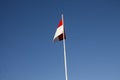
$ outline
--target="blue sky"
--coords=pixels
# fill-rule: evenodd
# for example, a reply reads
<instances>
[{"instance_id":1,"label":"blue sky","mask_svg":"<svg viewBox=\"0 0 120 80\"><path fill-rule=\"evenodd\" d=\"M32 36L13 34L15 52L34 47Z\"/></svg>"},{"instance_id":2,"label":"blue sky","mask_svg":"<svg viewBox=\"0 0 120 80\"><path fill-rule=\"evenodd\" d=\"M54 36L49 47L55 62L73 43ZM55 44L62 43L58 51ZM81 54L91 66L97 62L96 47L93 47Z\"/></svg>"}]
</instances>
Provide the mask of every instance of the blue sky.
<instances>
[{"instance_id":1,"label":"blue sky","mask_svg":"<svg viewBox=\"0 0 120 80\"><path fill-rule=\"evenodd\" d=\"M64 71L63 51L63 47L62 42L58 42L54 44L52 40L60 19L62 12L64 15L64 19L67 39L66 40L67 55L68 71L69 80L120 80L120 0L69 0L71 1L63 0L0 0L0 80L65 80Z\"/></svg>"}]
</instances>

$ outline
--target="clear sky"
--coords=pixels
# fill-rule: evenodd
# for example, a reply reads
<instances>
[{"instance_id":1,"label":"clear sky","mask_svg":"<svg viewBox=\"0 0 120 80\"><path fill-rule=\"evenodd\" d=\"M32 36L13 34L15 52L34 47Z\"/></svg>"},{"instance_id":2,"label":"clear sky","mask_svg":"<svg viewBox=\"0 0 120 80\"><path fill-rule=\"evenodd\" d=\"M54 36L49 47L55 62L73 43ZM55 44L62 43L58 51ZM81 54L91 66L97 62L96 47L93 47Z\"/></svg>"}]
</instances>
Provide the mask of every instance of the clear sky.
<instances>
[{"instance_id":1,"label":"clear sky","mask_svg":"<svg viewBox=\"0 0 120 80\"><path fill-rule=\"evenodd\" d=\"M58 42L54 44L52 40L60 19L62 12L64 15L64 19L67 39L66 40L67 55L68 71L69 80L120 80L120 0L0 0L0 80L65 80L64 71L63 51L63 47L62 42Z\"/></svg>"}]
</instances>

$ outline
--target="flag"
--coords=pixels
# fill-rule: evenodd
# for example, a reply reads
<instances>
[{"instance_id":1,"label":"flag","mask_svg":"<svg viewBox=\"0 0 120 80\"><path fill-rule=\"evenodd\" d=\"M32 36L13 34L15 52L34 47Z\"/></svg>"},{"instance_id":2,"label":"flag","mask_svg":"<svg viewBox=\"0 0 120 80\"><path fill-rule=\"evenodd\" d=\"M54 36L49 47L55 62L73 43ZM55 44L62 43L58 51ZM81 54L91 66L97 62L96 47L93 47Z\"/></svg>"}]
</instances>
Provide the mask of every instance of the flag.
<instances>
[{"instance_id":1,"label":"flag","mask_svg":"<svg viewBox=\"0 0 120 80\"><path fill-rule=\"evenodd\" d=\"M58 27L55 33L53 40L54 42L59 41L60 41L66 38L65 34L64 29L63 19L61 19L58 25Z\"/></svg>"}]
</instances>

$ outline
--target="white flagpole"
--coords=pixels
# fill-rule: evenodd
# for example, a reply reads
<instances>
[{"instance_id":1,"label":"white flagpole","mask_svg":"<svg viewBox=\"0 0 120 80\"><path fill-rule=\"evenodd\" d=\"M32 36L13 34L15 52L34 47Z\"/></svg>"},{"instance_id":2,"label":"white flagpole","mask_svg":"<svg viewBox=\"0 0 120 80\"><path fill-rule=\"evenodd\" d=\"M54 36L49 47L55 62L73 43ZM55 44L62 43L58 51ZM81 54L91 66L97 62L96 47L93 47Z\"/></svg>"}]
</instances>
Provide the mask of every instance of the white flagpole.
<instances>
[{"instance_id":1,"label":"white flagpole","mask_svg":"<svg viewBox=\"0 0 120 80\"><path fill-rule=\"evenodd\" d=\"M66 80L68 80L68 77L67 66L66 54L66 50L65 39L64 28L64 24L63 13L62 15L63 27L63 42L64 54L64 62L65 72L65 76Z\"/></svg>"}]
</instances>

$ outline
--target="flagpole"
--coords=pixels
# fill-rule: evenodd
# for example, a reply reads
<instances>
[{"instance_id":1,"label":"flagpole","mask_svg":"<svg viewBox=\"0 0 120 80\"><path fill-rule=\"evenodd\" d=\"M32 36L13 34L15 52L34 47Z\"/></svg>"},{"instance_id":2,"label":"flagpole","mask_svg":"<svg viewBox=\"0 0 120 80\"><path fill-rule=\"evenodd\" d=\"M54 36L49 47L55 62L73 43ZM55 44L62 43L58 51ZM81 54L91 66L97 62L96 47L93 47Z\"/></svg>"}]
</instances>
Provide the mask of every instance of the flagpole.
<instances>
[{"instance_id":1,"label":"flagpole","mask_svg":"<svg viewBox=\"0 0 120 80\"><path fill-rule=\"evenodd\" d=\"M66 50L65 39L64 29L63 30L63 42L64 54L64 62L65 72L65 76L66 80L68 80L68 77L67 66L66 54ZM64 28L64 24L63 13L62 15L63 27Z\"/></svg>"}]
</instances>

